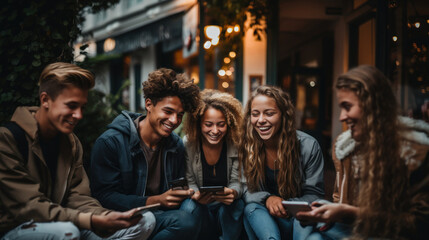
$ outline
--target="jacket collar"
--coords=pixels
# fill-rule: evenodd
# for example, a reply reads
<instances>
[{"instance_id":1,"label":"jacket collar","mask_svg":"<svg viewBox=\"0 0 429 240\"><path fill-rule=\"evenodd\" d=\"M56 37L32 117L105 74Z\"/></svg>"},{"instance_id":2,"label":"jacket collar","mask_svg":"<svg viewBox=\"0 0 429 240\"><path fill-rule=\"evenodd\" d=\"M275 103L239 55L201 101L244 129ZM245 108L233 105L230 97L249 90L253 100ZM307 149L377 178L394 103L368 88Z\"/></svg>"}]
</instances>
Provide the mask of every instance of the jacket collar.
<instances>
[{"instance_id":1,"label":"jacket collar","mask_svg":"<svg viewBox=\"0 0 429 240\"><path fill-rule=\"evenodd\" d=\"M146 115L142 114L135 113L127 111L122 111L121 115L115 119L113 123L108 126L114 128L123 132L129 131L126 133L129 134L129 138L130 146L133 148L137 146L138 146L139 149L140 143L140 139L139 134L134 123L134 120L141 116L146 117ZM180 138L176 133L172 132L164 141L165 145L163 146L165 151L173 152L177 150L178 146L178 142ZM118 125L120 124L123 126L125 125L127 127L120 129L114 126L114 125ZM119 118L122 118L122 120L116 120ZM123 122L119 124L119 121ZM126 121L126 123L124 122L122 121Z\"/></svg>"},{"instance_id":2,"label":"jacket collar","mask_svg":"<svg viewBox=\"0 0 429 240\"><path fill-rule=\"evenodd\" d=\"M77 155L78 144L79 144L73 134L63 135L65 134L60 134L60 149L58 159L56 175L56 182L51 185L53 189L51 199L53 202L60 203L65 195L65 190L70 172L71 167L73 164L73 159L77 158L76 153ZM37 158L33 161L40 161L46 165L40 145L40 141L38 137L39 133L37 121L34 116L35 113L40 107L18 107L10 120L15 122L24 130L31 140L29 149Z\"/></svg>"},{"instance_id":3,"label":"jacket collar","mask_svg":"<svg viewBox=\"0 0 429 240\"><path fill-rule=\"evenodd\" d=\"M401 116L398 117L399 124L401 128L399 132L400 135L403 140L407 140L413 142L424 145L429 146L429 124L424 121ZM347 130L339 135L336 141L335 146L335 152L337 159L342 160L355 150L357 142L351 137L351 130Z\"/></svg>"}]
</instances>

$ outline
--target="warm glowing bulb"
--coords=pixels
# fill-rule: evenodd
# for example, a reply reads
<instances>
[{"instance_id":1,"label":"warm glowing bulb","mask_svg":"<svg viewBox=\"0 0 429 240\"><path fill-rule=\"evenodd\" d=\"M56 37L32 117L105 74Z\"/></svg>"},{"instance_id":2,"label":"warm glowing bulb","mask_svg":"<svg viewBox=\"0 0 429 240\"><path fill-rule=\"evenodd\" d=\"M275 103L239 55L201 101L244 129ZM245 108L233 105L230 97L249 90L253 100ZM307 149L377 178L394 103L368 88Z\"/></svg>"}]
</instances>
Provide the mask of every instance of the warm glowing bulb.
<instances>
[{"instance_id":1,"label":"warm glowing bulb","mask_svg":"<svg viewBox=\"0 0 429 240\"><path fill-rule=\"evenodd\" d=\"M232 33L233 32L233 28L232 27L228 27L226 31L228 32L226 33Z\"/></svg>"},{"instance_id":2,"label":"warm glowing bulb","mask_svg":"<svg viewBox=\"0 0 429 240\"><path fill-rule=\"evenodd\" d=\"M225 76L226 73L225 70L221 69L218 71L219 76Z\"/></svg>"},{"instance_id":3,"label":"warm glowing bulb","mask_svg":"<svg viewBox=\"0 0 429 240\"><path fill-rule=\"evenodd\" d=\"M227 70L226 73L227 76L231 76L232 74L233 73L229 70Z\"/></svg>"},{"instance_id":4,"label":"warm glowing bulb","mask_svg":"<svg viewBox=\"0 0 429 240\"><path fill-rule=\"evenodd\" d=\"M393 36L392 38L395 43L398 39L398 37L397 36Z\"/></svg>"},{"instance_id":5,"label":"warm glowing bulb","mask_svg":"<svg viewBox=\"0 0 429 240\"><path fill-rule=\"evenodd\" d=\"M228 64L229 63L231 62L231 59L227 57L224 58L224 63Z\"/></svg>"},{"instance_id":6,"label":"warm glowing bulb","mask_svg":"<svg viewBox=\"0 0 429 240\"><path fill-rule=\"evenodd\" d=\"M223 82L222 85L223 88L228 88L229 87L229 83L227 82Z\"/></svg>"},{"instance_id":7,"label":"warm glowing bulb","mask_svg":"<svg viewBox=\"0 0 429 240\"><path fill-rule=\"evenodd\" d=\"M234 30L235 32L239 32L240 30L240 28L238 24L234 26Z\"/></svg>"},{"instance_id":8,"label":"warm glowing bulb","mask_svg":"<svg viewBox=\"0 0 429 240\"><path fill-rule=\"evenodd\" d=\"M231 58L235 58L236 57L236 53L232 51L230 53L229 51L229 55Z\"/></svg>"},{"instance_id":9,"label":"warm glowing bulb","mask_svg":"<svg viewBox=\"0 0 429 240\"><path fill-rule=\"evenodd\" d=\"M103 50L104 48L104 52L108 52L113 50L114 49L116 44L114 39L110 38L108 38L104 41Z\"/></svg>"},{"instance_id":10,"label":"warm glowing bulb","mask_svg":"<svg viewBox=\"0 0 429 240\"><path fill-rule=\"evenodd\" d=\"M312 87L315 87L316 83L314 81L310 81L309 85Z\"/></svg>"},{"instance_id":11,"label":"warm glowing bulb","mask_svg":"<svg viewBox=\"0 0 429 240\"><path fill-rule=\"evenodd\" d=\"M215 46L219 43L219 38L214 38L211 40L211 44Z\"/></svg>"},{"instance_id":12,"label":"warm glowing bulb","mask_svg":"<svg viewBox=\"0 0 429 240\"><path fill-rule=\"evenodd\" d=\"M420 26L420 22L417 22L413 25L417 28L421 27Z\"/></svg>"},{"instance_id":13,"label":"warm glowing bulb","mask_svg":"<svg viewBox=\"0 0 429 240\"><path fill-rule=\"evenodd\" d=\"M207 37L211 39L218 38L220 34L221 31L221 27L213 25L210 25L205 27L205 33Z\"/></svg>"},{"instance_id":14,"label":"warm glowing bulb","mask_svg":"<svg viewBox=\"0 0 429 240\"><path fill-rule=\"evenodd\" d=\"M206 41L204 44L204 48L207 49L209 49L210 48L212 44L211 45L211 41Z\"/></svg>"}]
</instances>

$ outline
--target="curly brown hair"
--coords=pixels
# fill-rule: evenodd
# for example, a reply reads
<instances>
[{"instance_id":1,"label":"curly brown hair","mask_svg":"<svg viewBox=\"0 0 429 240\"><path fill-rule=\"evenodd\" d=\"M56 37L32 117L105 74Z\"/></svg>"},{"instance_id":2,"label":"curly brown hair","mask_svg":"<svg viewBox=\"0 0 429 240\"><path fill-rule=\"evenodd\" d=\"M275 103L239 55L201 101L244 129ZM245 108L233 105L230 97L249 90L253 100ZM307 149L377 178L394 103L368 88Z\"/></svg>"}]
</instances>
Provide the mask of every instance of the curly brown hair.
<instances>
[{"instance_id":1,"label":"curly brown hair","mask_svg":"<svg viewBox=\"0 0 429 240\"><path fill-rule=\"evenodd\" d=\"M193 83L193 81L188 79L185 74L178 74L174 71L170 69L162 68L151 72L148 76L148 80L142 83L145 99L150 99L154 105L154 106L165 97L173 96L177 96L181 101L183 105L185 112L194 112L198 106L200 99L199 94L199 90L198 86Z\"/></svg>"},{"instance_id":2,"label":"curly brown hair","mask_svg":"<svg viewBox=\"0 0 429 240\"><path fill-rule=\"evenodd\" d=\"M242 113L242 106L240 102L230 94L211 89L205 89L200 94L201 98L201 102L197 110L194 114L189 114L186 118L184 124L184 130L188 139L189 143L194 144L198 144L202 135L201 132L201 120L204 114L209 108L213 108L218 110L222 112L225 117L227 123L228 129L225 138L227 141L237 146L239 142L241 126L243 118Z\"/></svg>"},{"instance_id":3,"label":"curly brown hair","mask_svg":"<svg viewBox=\"0 0 429 240\"><path fill-rule=\"evenodd\" d=\"M251 123L251 106L252 102L256 96L263 95L274 99L281 113L281 125L279 135L279 146L277 151L277 155L279 164L279 174L277 180L279 193L282 198L286 199L299 196L301 189L301 177L299 161L299 157L300 149L296 131L295 118L295 110L289 95L278 87L270 86L260 86L254 91L245 108L243 134L239 147L239 159L240 163L244 168L244 173L247 179L248 187L250 191L260 191L262 186L265 182L265 177L266 157L264 149L264 143L256 131Z\"/></svg>"},{"instance_id":4,"label":"curly brown hair","mask_svg":"<svg viewBox=\"0 0 429 240\"><path fill-rule=\"evenodd\" d=\"M362 158L361 182L357 204L361 210L354 228L355 238L379 237L388 238L398 238L402 227L400 221L405 220L399 214L404 206L408 181L407 174L407 168L404 161L400 157L400 138L398 132L399 128L397 119L398 113L397 102L389 81L379 70L372 66L364 65L352 69L338 78L335 87L339 89L347 89L356 93L363 114L360 121L362 128L363 140L359 146L359 153Z\"/></svg>"}]
</instances>

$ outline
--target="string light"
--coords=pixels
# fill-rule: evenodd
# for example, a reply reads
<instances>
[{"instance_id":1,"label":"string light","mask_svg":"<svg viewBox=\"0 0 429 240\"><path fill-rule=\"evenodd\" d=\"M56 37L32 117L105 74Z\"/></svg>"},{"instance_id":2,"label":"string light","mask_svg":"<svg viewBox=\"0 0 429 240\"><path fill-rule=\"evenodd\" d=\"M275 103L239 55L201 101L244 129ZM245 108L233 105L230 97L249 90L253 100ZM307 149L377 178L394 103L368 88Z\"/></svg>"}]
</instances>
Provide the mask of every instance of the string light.
<instances>
[{"instance_id":1,"label":"string light","mask_svg":"<svg viewBox=\"0 0 429 240\"><path fill-rule=\"evenodd\" d=\"M204 48L207 49L209 49L210 48L212 44L211 41L206 41L204 44Z\"/></svg>"}]
</instances>

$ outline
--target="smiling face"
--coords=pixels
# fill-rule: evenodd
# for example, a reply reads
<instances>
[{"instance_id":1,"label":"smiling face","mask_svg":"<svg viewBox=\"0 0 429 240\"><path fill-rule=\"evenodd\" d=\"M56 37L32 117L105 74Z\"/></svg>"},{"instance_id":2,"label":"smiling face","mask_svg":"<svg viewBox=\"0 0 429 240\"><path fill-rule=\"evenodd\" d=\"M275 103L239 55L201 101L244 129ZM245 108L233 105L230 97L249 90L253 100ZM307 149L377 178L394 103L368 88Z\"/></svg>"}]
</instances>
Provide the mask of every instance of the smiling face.
<instances>
[{"instance_id":1,"label":"smiling face","mask_svg":"<svg viewBox=\"0 0 429 240\"><path fill-rule=\"evenodd\" d=\"M223 113L219 110L212 108L208 108L203 115L201 119L201 129L203 144L207 144L216 145L222 143L222 141L227 132L228 127L227 124L226 119Z\"/></svg>"},{"instance_id":2,"label":"smiling face","mask_svg":"<svg viewBox=\"0 0 429 240\"><path fill-rule=\"evenodd\" d=\"M339 104L341 110L339 120L347 124L348 128L351 130L353 139L359 141L362 134L362 128L360 123L363 113L361 108L359 105L359 100L355 92L345 88L337 89L337 96Z\"/></svg>"},{"instance_id":3,"label":"smiling face","mask_svg":"<svg viewBox=\"0 0 429 240\"><path fill-rule=\"evenodd\" d=\"M280 130L281 124L281 117L282 115L274 99L270 97L263 95L257 95L253 100L251 104L251 123L261 138L265 141L273 139Z\"/></svg>"},{"instance_id":4,"label":"smiling face","mask_svg":"<svg viewBox=\"0 0 429 240\"><path fill-rule=\"evenodd\" d=\"M47 132L54 134L60 132L66 134L72 133L74 128L77 124L83 117L83 107L87 102L88 90L83 90L79 88L72 86L68 86L62 90L60 94L54 99L47 94L46 92L42 92L40 96L41 103L41 107L46 109L46 120L42 123L39 122L41 128Z\"/></svg>"},{"instance_id":5,"label":"smiling face","mask_svg":"<svg viewBox=\"0 0 429 240\"><path fill-rule=\"evenodd\" d=\"M184 115L184 111L182 103L177 96L168 96L165 97L154 105L150 99L146 99L147 118L154 134L155 134L159 137L166 137L170 135L180 124Z\"/></svg>"}]
</instances>

